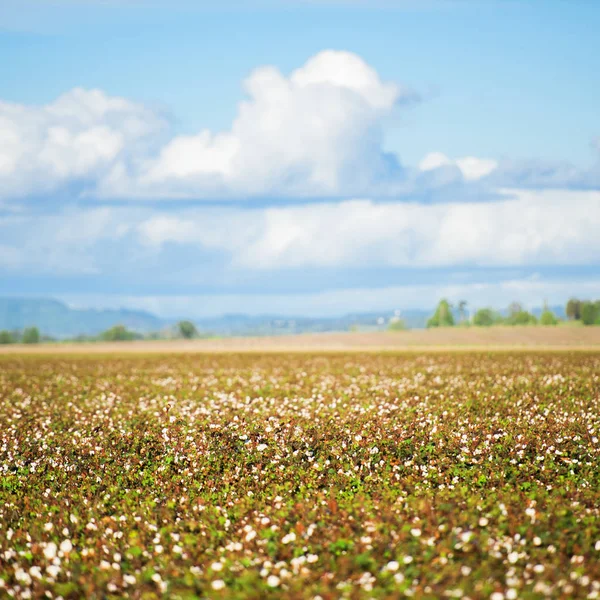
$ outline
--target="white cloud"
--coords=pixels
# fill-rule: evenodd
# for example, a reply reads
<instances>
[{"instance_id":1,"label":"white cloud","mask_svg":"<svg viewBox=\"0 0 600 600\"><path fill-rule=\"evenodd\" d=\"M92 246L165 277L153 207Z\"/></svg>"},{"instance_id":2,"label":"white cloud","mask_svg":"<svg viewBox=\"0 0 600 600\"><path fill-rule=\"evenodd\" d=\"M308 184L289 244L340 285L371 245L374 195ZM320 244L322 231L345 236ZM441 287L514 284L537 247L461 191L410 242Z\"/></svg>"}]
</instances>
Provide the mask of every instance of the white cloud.
<instances>
[{"instance_id":1,"label":"white cloud","mask_svg":"<svg viewBox=\"0 0 600 600\"><path fill-rule=\"evenodd\" d=\"M46 192L78 182L87 194L119 198L242 197L261 195L336 195L367 190L399 174L398 162L382 151L381 122L399 103L414 99L414 94L392 83L382 81L376 71L357 55L347 52L328 50L314 56L288 76L271 66L256 68L244 82L245 96L230 129L220 132L205 130L193 135L179 135L163 143L165 124L160 115L139 104L95 90L74 89L46 106L28 106L0 102L0 196L17 197Z\"/></svg>"},{"instance_id":2,"label":"white cloud","mask_svg":"<svg viewBox=\"0 0 600 600\"><path fill-rule=\"evenodd\" d=\"M366 189L386 176L389 166L381 147L380 122L399 101L410 98L410 93L393 84L382 82L376 71L355 54L331 50L319 53L287 77L273 67L263 67L255 70L243 83L248 98L242 102L230 130L216 133L206 130L191 136L179 136L170 141L156 158L147 160L131 173L119 165L100 187L100 193L109 196L152 196L201 197L207 195L246 195L285 194L289 195L340 194L347 190Z\"/></svg>"},{"instance_id":3,"label":"white cloud","mask_svg":"<svg viewBox=\"0 0 600 600\"><path fill-rule=\"evenodd\" d=\"M149 218L137 227L138 234L145 243L159 245L167 242L198 245L230 253L234 264L247 269L271 269L301 267L397 266L408 267L446 267L464 265L501 266L543 264L594 264L600 252L600 192L505 190L506 198L498 202L474 204L453 203L432 205L411 203L378 203L368 200L247 210L229 210L220 212L188 211L177 216Z\"/></svg>"},{"instance_id":4,"label":"white cloud","mask_svg":"<svg viewBox=\"0 0 600 600\"><path fill-rule=\"evenodd\" d=\"M65 94L52 103L44 106L29 106L0 102L0 195L7 197L54 191L62 185L84 180L95 180L118 159L123 159L126 153L132 150L140 139L161 130L163 124L160 118L142 106L118 97L110 97L98 90L85 90L77 88Z\"/></svg>"},{"instance_id":5,"label":"white cloud","mask_svg":"<svg viewBox=\"0 0 600 600\"><path fill-rule=\"evenodd\" d=\"M434 170L445 167L457 167L466 181L476 181L491 174L498 166L498 162L492 159L486 159L474 157L465 157L454 160L439 152L434 152L425 156L419 164L419 169L425 172Z\"/></svg>"}]
</instances>

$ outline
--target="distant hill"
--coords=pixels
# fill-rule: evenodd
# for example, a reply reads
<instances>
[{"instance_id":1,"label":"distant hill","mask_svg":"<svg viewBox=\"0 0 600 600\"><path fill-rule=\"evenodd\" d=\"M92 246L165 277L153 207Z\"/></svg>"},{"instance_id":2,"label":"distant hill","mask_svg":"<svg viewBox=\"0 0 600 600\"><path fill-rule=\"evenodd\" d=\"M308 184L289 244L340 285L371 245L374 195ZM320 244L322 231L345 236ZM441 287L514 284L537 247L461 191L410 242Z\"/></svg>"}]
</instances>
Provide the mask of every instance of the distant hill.
<instances>
[{"instance_id":1,"label":"distant hill","mask_svg":"<svg viewBox=\"0 0 600 600\"><path fill-rule=\"evenodd\" d=\"M123 309L115 310L81 309L71 308L64 303L53 299L15 298L0 298L0 330L21 330L26 327L37 326L43 334L59 338L75 337L81 335L95 335L117 324L121 324L136 332L143 333L166 331L177 319L164 320L147 312ZM395 311L381 311L376 313L359 313L333 317L296 317L276 315L258 315L232 314L214 317L193 319L200 333L227 336L277 335L355 330L362 331L374 331L386 329L394 315ZM423 328L431 311L409 310L402 312L402 318L408 328Z\"/></svg>"},{"instance_id":2,"label":"distant hill","mask_svg":"<svg viewBox=\"0 0 600 600\"><path fill-rule=\"evenodd\" d=\"M0 330L21 330L26 327L35 326L44 334L60 338L82 335L95 335L117 324L125 325L129 329L142 333L160 330L167 322L147 312L122 309L116 310L74 309L59 301L50 299L18 298L0 298Z\"/></svg>"},{"instance_id":3,"label":"distant hill","mask_svg":"<svg viewBox=\"0 0 600 600\"><path fill-rule=\"evenodd\" d=\"M230 314L217 317L196 319L195 324L201 332L210 332L220 335L241 335L246 336L269 335L282 335L298 333L312 333L355 330L360 331L375 331L387 329L391 319L396 316L396 311L384 311L368 313L356 313L331 317L313 317L270 315L261 315L253 316L241 314ZM407 328L416 329L425 327L427 318L431 315L431 311L414 309L402 311L400 315Z\"/></svg>"},{"instance_id":4,"label":"distant hill","mask_svg":"<svg viewBox=\"0 0 600 600\"><path fill-rule=\"evenodd\" d=\"M95 335L117 324L121 324L134 331L143 334L162 331L164 335L169 336L169 327L179 319L162 319L148 312L124 309L112 310L84 309L74 309L59 301L51 299L0 298L0 330L20 330L30 326L37 326L43 334L59 338L75 337L81 335ZM296 316L231 314L214 317L192 319L201 334L212 334L220 336L252 336L345 331L379 331L387 329L391 321L398 316L404 321L406 327L410 329L424 328L429 317L433 314L433 310L408 309L400 312L391 310L375 312L356 313L331 317L308 317ZM564 318L564 307L554 306L550 309L559 317ZM539 317L542 308L535 308L531 311ZM454 310L455 320L459 320L458 310Z\"/></svg>"}]
</instances>

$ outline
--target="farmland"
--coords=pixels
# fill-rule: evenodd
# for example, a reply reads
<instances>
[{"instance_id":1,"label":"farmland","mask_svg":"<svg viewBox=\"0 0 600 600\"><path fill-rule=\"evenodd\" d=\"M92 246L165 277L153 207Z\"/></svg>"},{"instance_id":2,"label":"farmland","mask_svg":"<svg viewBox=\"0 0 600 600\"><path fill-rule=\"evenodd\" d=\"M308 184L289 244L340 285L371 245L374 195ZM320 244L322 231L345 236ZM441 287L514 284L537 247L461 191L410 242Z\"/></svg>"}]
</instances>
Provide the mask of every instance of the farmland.
<instances>
[{"instance_id":1,"label":"farmland","mask_svg":"<svg viewBox=\"0 0 600 600\"><path fill-rule=\"evenodd\" d=\"M108 355L0 355L0 594L20 598L226 598L492 598L600 598L600 351L513 351L377 353L260 353Z\"/></svg>"}]
</instances>

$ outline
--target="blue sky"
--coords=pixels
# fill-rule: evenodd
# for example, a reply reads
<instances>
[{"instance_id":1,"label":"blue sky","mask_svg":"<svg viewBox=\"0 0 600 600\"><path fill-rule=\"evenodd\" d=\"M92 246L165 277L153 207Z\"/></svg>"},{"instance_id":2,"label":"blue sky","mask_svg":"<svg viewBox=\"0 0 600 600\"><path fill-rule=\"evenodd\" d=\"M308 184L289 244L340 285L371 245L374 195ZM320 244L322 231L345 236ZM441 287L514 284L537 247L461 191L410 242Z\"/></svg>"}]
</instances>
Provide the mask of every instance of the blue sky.
<instances>
[{"instance_id":1,"label":"blue sky","mask_svg":"<svg viewBox=\"0 0 600 600\"><path fill-rule=\"evenodd\" d=\"M80 305L145 307L167 316L185 312L192 317L229 311L330 314L359 310L432 306L439 295L499 306L518 298L532 305L564 301L569 295L600 296L600 45L600 4L588 1L482 0L312 2L204 2L3 0L0 11L0 294L55 296Z\"/></svg>"}]
</instances>

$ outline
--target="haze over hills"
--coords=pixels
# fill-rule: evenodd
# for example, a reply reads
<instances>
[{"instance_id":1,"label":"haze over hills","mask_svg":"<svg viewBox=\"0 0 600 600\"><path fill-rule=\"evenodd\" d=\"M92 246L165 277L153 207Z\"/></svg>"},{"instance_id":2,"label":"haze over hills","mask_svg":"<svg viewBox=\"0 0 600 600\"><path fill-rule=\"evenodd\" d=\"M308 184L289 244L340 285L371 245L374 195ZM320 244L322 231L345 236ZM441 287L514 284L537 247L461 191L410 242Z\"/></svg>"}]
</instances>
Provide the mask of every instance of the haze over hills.
<instances>
[{"instance_id":1,"label":"haze over hills","mask_svg":"<svg viewBox=\"0 0 600 600\"><path fill-rule=\"evenodd\" d=\"M80 335L94 335L111 327L116 324L121 324L132 330L142 333L158 330L167 325L165 321L147 312L124 309L115 310L81 309L71 308L58 300L38 298L0 298L0 330L21 330L27 327L35 326L45 334L61 338Z\"/></svg>"},{"instance_id":2,"label":"haze over hills","mask_svg":"<svg viewBox=\"0 0 600 600\"><path fill-rule=\"evenodd\" d=\"M133 331L143 334L168 330L178 319L162 318L145 311L122 308L116 309L73 308L58 300L41 298L6 298L0 298L0 330L22 330L27 327L36 326L44 334L60 339L82 335L91 336L96 335L119 323ZM400 316L408 329L424 328L434 309L410 309L400 311L394 310L374 312L355 313L333 317L306 317L298 316L230 314L192 319L201 334L212 334L222 336L245 336L344 331L352 330L371 331L386 329L392 319ZM552 310L559 318L564 318L564 307L552 306ZM535 308L531 311L539 317L542 308ZM180 318L190 318L183 314Z\"/></svg>"}]
</instances>

